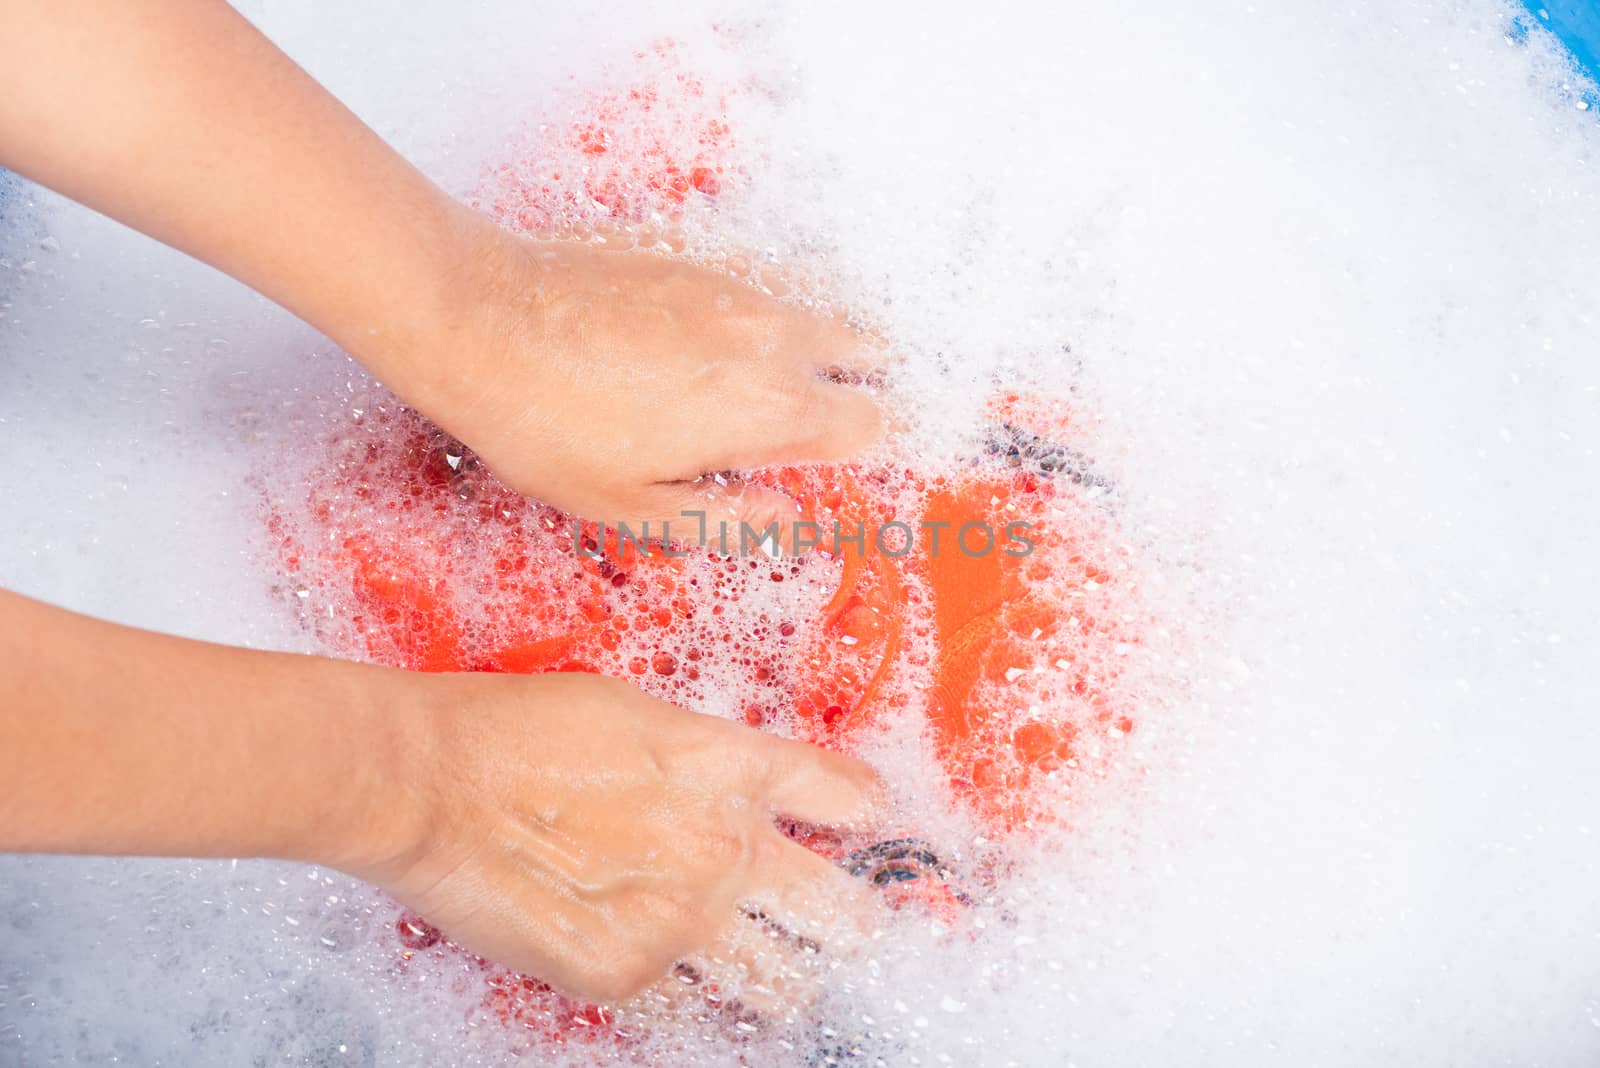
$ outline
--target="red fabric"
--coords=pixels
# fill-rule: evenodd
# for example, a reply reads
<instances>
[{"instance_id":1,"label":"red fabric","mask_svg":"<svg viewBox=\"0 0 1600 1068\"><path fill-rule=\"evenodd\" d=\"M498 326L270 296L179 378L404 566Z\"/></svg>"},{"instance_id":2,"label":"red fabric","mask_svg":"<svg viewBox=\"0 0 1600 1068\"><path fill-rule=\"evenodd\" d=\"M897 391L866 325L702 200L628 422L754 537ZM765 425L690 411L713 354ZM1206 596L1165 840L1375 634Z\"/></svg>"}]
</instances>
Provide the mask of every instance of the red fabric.
<instances>
[{"instance_id":1,"label":"red fabric","mask_svg":"<svg viewBox=\"0 0 1600 1068\"><path fill-rule=\"evenodd\" d=\"M1119 649L1134 642L1109 518L1044 478L993 462L943 477L851 466L783 470L767 475L825 528L866 526L869 545L823 542L833 560L787 561L645 554L585 525L575 546L570 519L500 488L456 445L402 410L368 412L365 432L342 444L302 513L272 515L282 568L323 600L345 609L329 639L364 659L422 671L602 671L630 678L689 705L711 696L711 675L737 691L745 720L846 751L893 715L920 714L952 792L994 836L1064 817L1056 804L1064 777L1089 771L1093 739L1113 741L1135 728L1116 673ZM722 111L727 96L681 70L670 42L639 56L639 83L592 98L586 112L554 135L551 165L523 158L490 171L476 202L513 230L542 231L574 218L671 219L692 196L711 204L738 174L723 161L734 139ZM541 982L484 963L483 1010L541 1040L619 1040L606 1011L562 999ZM753 619L739 605L767 582L834 589L810 616L776 608ZM898 559L875 551L871 531L897 517L918 531L918 549ZM404 956L447 951L437 932L413 916L397 925ZM952 898L929 879L897 886L896 898L948 915ZM1066 419L1009 403L996 410L996 419L1029 419L1042 436L1067 432ZM999 540L987 554L963 552L955 539L971 523L985 524ZM1017 521L1030 523L1031 554L1010 555L1005 530ZM919 514L896 517L891 501L909 494L923 502ZM943 524L939 552L930 552L921 523Z\"/></svg>"}]
</instances>

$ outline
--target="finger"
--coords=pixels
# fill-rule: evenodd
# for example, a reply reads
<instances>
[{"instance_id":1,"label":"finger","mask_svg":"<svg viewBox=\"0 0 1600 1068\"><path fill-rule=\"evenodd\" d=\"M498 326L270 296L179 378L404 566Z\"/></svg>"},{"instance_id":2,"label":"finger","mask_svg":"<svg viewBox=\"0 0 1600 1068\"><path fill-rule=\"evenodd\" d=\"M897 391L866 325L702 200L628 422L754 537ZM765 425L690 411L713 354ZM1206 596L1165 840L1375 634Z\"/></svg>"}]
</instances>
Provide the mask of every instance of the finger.
<instances>
[{"instance_id":1,"label":"finger","mask_svg":"<svg viewBox=\"0 0 1600 1068\"><path fill-rule=\"evenodd\" d=\"M825 462L843 460L856 456L881 440L890 428L890 422L880 401L864 388L818 378L809 383L811 399L805 414L809 417L800 422L797 432L796 449L799 454L790 460Z\"/></svg>"},{"instance_id":2,"label":"finger","mask_svg":"<svg viewBox=\"0 0 1600 1068\"><path fill-rule=\"evenodd\" d=\"M784 348L796 362L808 370L823 371L830 369L853 372L862 375L883 371L897 362L884 339L853 324L845 314L821 315L795 308L784 341Z\"/></svg>"},{"instance_id":3,"label":"finger","mask_svg":"<svg viewBox=\"0 0 1600 1068\"><path fill-rule=\"evenodd\" d=\"M744 413L737 427L728 426L717 438L707 441L701 461L708 470L747 470L798 463L843 461L859 455L884 437L891 424L879 401L868 390L812 377L771 383L752 383L749 393L737 407Z\"/></svg>"},{"instance_id":4,"label":"finger","mask_svg":"<svg viewBox=\"0 0 1600 1068\"><path fill-rule=\"evenodd\" d=\"M799 936L767 917L763 909L779 912L777 905L742 905L730 917L730 921L712 945L680 958L669 975L651 987L642 1000L663 1007L723 1010L756 1027L776 1017L804 1012L821 992L824 965L821 941Z\"/></svg>"},{"instance_id":5,"label":"finger","mask_svg":"<svg viewBox=\"0 0 1600 1068\"><path fill-rule=\"evenodd\" d=\"M711 948L680 960L672 976L653 987L647 996L661 1006L701 1013L707 1010L725 1013L747 1029L757 1029L780 1018L793 1017L806 1010L820 992L820 981L805 982L805 960L794 961L794 951L774 934L758 926L741 913L736 915L728 933Z\"/></svg>"},{"instance_id":6,"label":"finger","mask_svg":"<svg viewBox=\"0 0 1600 1068\"><path fill-rule=\"evenodd\" d=\"M727 255L722 262L722 267L730 277L751 283L766 294L780 298L794 292L815 292L818 288L814 273L802 265L791 262L775 262L762 252L736 251Z\"/></svg>"},{"instance_id":7,"label":"finger","mask_svg":"<svg viewBox=\"0 0 1600 1068\"><path fill-rule=\"evenodd\" d=\"M659 484L646 494L646 509L657 515L656 529L667 529L676 545L701 545L722 555L741 556L763 555L774 560L795 554L800 511L796 501L777 490L735 478L708 476L692 481Z\"/></svg>"},{"instance_id":8,"label":"finger","mask_svg":"<svg viewBox=\"0 0 1600 1068\"><path fill-rule=\"evenodd\" d=\"M804 1014L821 994L830 964L869 946L876 923L875 900L865 886L831 862L774 831L757 881L749 889L735 919L710 946L680 959L670 975L651 987L642 1000L664 1009L698 1011L707 1008L733 1013L740 1022L756 1028L774 1019Z\"/></svg>"},{"instance_id":9,"label":"finger","mask_svg":"<svg viewBox=\"0 0 1600 1068\"><path fill-rule=\"evenodd\" d=\"M679 253L686 247L687 240L681 228L675 225L662 226L649 221L638 222L611 218L602 218L589 225L587 231L575 226L573 237L583 239L592 247L602 251L633 251L638 250Z\"/></svg>"},{"instance_id":10,"label":"finger","mask_svg":"<svg viewBox=\"0 0 1600 1068\"><path fill-rule=\"evenodd\" d=\"M758 732L751 741L762 749L759 755L765 770L764 796L774 812L806 823L853 829L871 829L882 817L886 794L877 773L861 760L805 743Z\"/></svg>"},{"instance_id":11,"label":"finger","mask_svg":"<svg viewBox=\"0 0 1600 1068\"><path fill-rule=\"evenodd\" d=\"M751 888L742 899L751 919L786 938L802 953L826 953L836 959L862 947L870 937L875 924L875 903L869 888L833 862L774 830L775 847L769 860L756 875Z\"/></svg>"},{"instance_id":12,"label":"finger","mask_svg":"<svg viewBox=\"0 0 1600 1068\"><path fill-rule=\"evenodd\" d=\"M745 1017L746 1009L739 996L744 993L744 975L755 970L760 964L756 953L737 954L730 936L725 936L709 949L686 956L676 963L671 973L644 992L639 999L640 1005L665 1013L726 1011ZM755 998L757 1012L750 1013L750 1022L759 1026L759 1011L769 1007L759 998ZM740 913L733 922L748 926L748 921Z\"/></svg>"},{"instance_id":13,"label":"finger","mask_svg":"<svg viewBox=\"0 0 1600 1068\"><path fill-rule=\"evenodd\" d=\"M741 905L749 926L718 946L721 958L712 960L714 976L723 962L735 966L744 992L739 995L746 1004L759 1008L778 1004L789 1011L808 1005L820 995L824 977L836 962L856 955L870 944L876 924L875 901L867 887L834 864L775 831L771 831L770 849Z\"/></svg>"}]
</instances>

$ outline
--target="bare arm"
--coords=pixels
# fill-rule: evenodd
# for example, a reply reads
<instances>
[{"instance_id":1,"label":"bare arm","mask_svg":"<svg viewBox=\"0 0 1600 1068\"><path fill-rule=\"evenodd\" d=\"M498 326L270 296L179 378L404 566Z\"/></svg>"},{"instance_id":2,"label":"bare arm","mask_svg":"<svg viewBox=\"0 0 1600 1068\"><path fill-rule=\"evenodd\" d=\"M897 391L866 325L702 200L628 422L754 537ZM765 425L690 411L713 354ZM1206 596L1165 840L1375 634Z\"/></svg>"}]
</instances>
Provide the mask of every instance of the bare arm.
<instances>
[{"instance_id":1,"label":"bare arm","mask_svg":"<svg viewBox=\"0 0 1600 1068\"><path fill-rule=\"evenodd\" d=\"M106 623L0 590L0 800L0 851L298 858L355 868L368 858L351 851L351 843L366 840L373 857L392 851L416 831L417 817L394 804L393 785L410 774L405 754L419 751L422 725L398 673L331 660L249 651L161 635Z\"/></svg>"},{"instance_id":2,"label":"bare arm","mask_svg":"<svg viewBox=\"0 0 1600 1068\"><path fill-rule=\"evenodd\" d=\"M742 496L690 485L703 472L848 456L880 434L879 409L865 393L819 379L819 369L871 363L855 334L709 271L660 258L517 240L452 201L221 0L0 0L0 163L226 270L322 329L414 405L469 444L509 485L572 511L602 519L658 522L707 505L707 492L723 499L731 517L760 526L792 509L772 491L753 489Z\"/></svg>"},{"instance_id":3,"label":"bare arm","mask_svg":"<svg viewBox=\"0 0 1600 1068\"><path fill-rule=\"evenodd\" d=\"M407 347L447 317L448 288L484 225L447 197L232 9L218 0L52 0L48 3L0 0L0 163L231 274L322 329L352 352L378 355Z\"/></svg>"},{"instance_id":4,"label":"bare arm","mask_svg":"<svg viewBox=\"0 0 1600 1068\"><path fill-rule=\"evenodd\" d=\"M0 592L0 851L201 856L270 856L328 864L379 884L470 948L584 997L621 998L664 976L673 962L735 940L743 906L799 925L825 923L858 902L862 889L826 861L784 838L771 821L777 812L818 823L848 824L869 815L875 779L862 763L661 703L616 680L576 673L524 678L471 675L425 676L313 657L233 649L114 625Z\"/></svg>"},{"instance_id":5,"label":"bare arm","mask_svg":"<svg viewBox=\"0 0 1600 1068\"><path fill-rule=\"evenodd\" d=\"M324 660L235 650L114 627L0 592L0 850L286 856L337 865L386 887L476 950L586 996L619 996L651 980L672 960L724 938L737 901L771 911L848 898L831 866L775 831L774 812L823 823L855 818L866 805L873 776L862 764L668 706L616 681L578 674L535 678L422 677ZM817 368L851 361L855 335L683 263L512 239L456 206L220 0L0 0L0 162L234 274L327 332L411 403L468 443L511 485L573 511L615 520L659 520L708 503L693 481L702 471L850 453L879 431L871 399L817 379ZM768 491L724 498L729 514L762 526L788 502Z\"/></svg>"}]
</instances>

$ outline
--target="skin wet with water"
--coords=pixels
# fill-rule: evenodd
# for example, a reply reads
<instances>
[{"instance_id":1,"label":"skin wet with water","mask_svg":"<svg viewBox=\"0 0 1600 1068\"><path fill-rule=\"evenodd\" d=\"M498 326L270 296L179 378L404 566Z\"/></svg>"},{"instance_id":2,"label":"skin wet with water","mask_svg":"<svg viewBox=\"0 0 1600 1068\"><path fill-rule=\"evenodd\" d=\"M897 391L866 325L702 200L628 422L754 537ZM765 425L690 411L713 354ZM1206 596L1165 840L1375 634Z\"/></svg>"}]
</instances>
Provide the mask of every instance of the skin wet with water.
<instances>
[{"instance_id":1,"label":"skin wet with water","mask_svg":"<svg viewBox=\"0 0 1600 1068\"><path fill-rule=\"evenodd\" d=\"M1121 768L1079 802L1070 827L1012 847L1005 888L970 914L984 925L952 942L928 912L898 910L877 950L832 980L825 1006L788 1047L675 1024L637 1040L692 1063L809 1062L858 1046L887 1063L1474 1063L1497 1059L1581 1064L1595 1050L1593 967L1572 951L1594 906L1593 752L1582 664L1597 635L1581 592L1592 579L1587 346L1594 308L1594 129L1559 86L1572 77L1541 36L1508 41L1506 8L1480 3L1352 12L1260 3L1043 14L1016 8L987 23L822 5L740 17L636 14L636 41L586 18L473 6L392 29L371 9L373 47L356 54L308 7L255 12L286 47L465 197L543 124L564 131L597 86L627 86L637 52L670 35L706 82L732 83L729 158L710 206L689 165L684 226L692 240L804 267L824 299L861 314L907 355L894 387L914 422L905 449L923 472L982 461L996 393L1064 395L1082 438L1067 442L1115 486L1115 542L1142 563L1135 655L1159 659L1135 677ZM47 200L27 218L60 252L6 238L7 353L52 354L6 362L5 419L39 447L0 471L0 490L31 508L3 544L7 581L130 620L278 647L316 647L260 528L260 473L316 459L373 387L314 337L83 214ZM232 1060L241 1051L296 1063L498 1063L539 1037L482 1013L486 977L470 958L406 950L393 906L343 877L293 866L6 859L0 1030L38 1062ZM862 739L865 752L914 790L916 836L965 862L982 830L951 792L935 740L909 720ZM110 255L149 265L116 288L92 268ZM722 715L743 714L731 677L708 688ZM549 1055L584 1064L594 1052L567 1042Z\"/></svg>"}]
</instances>

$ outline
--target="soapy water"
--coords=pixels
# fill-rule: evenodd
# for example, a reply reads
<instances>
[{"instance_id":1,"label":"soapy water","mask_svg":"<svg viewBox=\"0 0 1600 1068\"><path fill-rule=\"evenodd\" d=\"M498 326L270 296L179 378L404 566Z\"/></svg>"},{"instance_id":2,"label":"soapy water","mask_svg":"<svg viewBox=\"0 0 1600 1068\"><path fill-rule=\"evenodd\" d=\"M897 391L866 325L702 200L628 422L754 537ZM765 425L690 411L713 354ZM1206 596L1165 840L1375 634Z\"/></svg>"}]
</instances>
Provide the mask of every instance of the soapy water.
<instances>
[{"instance_id":1,"label":"soapy water","mask_svg":"<svg viewBox=\"0 0 1600 1068\"><path fill-rule=\"evenodd\" d=\"M466 448L383 394L350 398L343 426L260 475L273 556L304 625L332 652L414 670L531 673L585 669L627 679L673 702L837 749L882 754L909 803L896 818L911 826L854 841L806 827L791 833L881 890L884 905L957 941L1004 919L1015 846L1092 817L1085 803L1134 729L1129 682L1142 658L1137 567L1116 537L1109 483L1080 452L1049 437L1072 435L1078 422L1031 397L997 400L983 454L945 471L904 453L835 467L793 467L752 476L787 491L814 522L821 553L787 560L757 546L760 533L697 529L687 514L677 528L696 542L678 550L631 539L642 530L581 521L506 491ZM735 153L750 140L730 116L747 85L707 81L679 41L663 38L636 52L620 84L586 88L571 119L539 122L483 179L469 200L517 233L650 246L773 285L783 257L721 250L694 230L712 233L719 208L751 174ZM794 971L796 955L825 960L829 994L813 1017L802 1004L762 1013L750 998L773 999L759 977L680 970L659 990L613 1008L575 1004L538 980L473 959L483 974L468 1018L499 1022L531 1051L582 1043L588 1054L644 1063L680 1059L685 1043L712 1040L799 1050L803 1059L889 1055L900 1047L893 1028L861 1023L838 1002L870 999L873 985L824 941L777 939L762 945L763 971ZM459 970L464 956L422 917L400 914L394 951L405 968ZM879 936L896 943L909 933L885 914ZM925 747L934 760L906 762Z\"/></svg>"},{"instance_id":2,"label":"soapy water","mask_svg":"<svg viewBox=\"0 0 1600 1068\"><path fill-rule=\"evenodd\" d=\"M1556 36L1582 73L1592 80L1600 71L1600 10L1582 0L1523 0L1528 13L1523 19L1514 21L1511 34L1513 40L1524 39L1534 19ZM1594 94L1592 81L1583 86L1591 91L1580 98L1579 105L1584 111L1600 106L1600 98Z\"/></svg>"},{"instance_id":3,"label":"soapy water","mask_svg":"<svg viewBox=\"0 0 1600 1068\"><path fill-rule=\"evenodd\" d=\"M890 389L918 426L906 450L924 471L949 471L980 456L997 391L1066 398L1096 466L1115 484L1114 527L1139 563L1142 652L1158 663L1128 683L1137 715L1117 760L1065 829L1004 836L1008 868L958 939L909 907L892 913L868 962L845 968L808 1023L743 1038L730 1021L667 1020L628 1051L686 1063L822 1063L855 1047L888 1064L1591 1063L1600 1052L1594 824L1597 741L1581 667L1595 651L1593 536L1595 249L1594 121L1573 105L1574 77L1541 34L1508 35L1510 9L1462 3L1393 10L1260 4L1051 15L774 7L755 18L632 15L615 21L472 7L355 41L308 10L275 8L262 23L383 131L466 197L483 189L484 167L584 112L596 86L627 85L636 52L669 35L705 84L734 84L715 195L688 184L682 223L691 250L757 254L803 280L799 296L858 310L909 356ZM336 353L235 287L82 213L42 198L26 235L11 214L3 237L8 521L0 573L7 585L114 618L224 640L310 650L338 639L300 626L293 589L262 542L261 470L314 468L376 390ZM395 907L341 876L290 865L7 859L0 873L7 924L0 968L0 1063L502 1063L519 1047L588 1064L596 1044L547 1041L483 1012L484 969L435 945L406 958ZM917 834L964 858L983 831L952 796L923 732L888 730L869 754L921 798ZM737 715L735 680L706 679L705 697Z\"/></svg>"}]
</instances>

